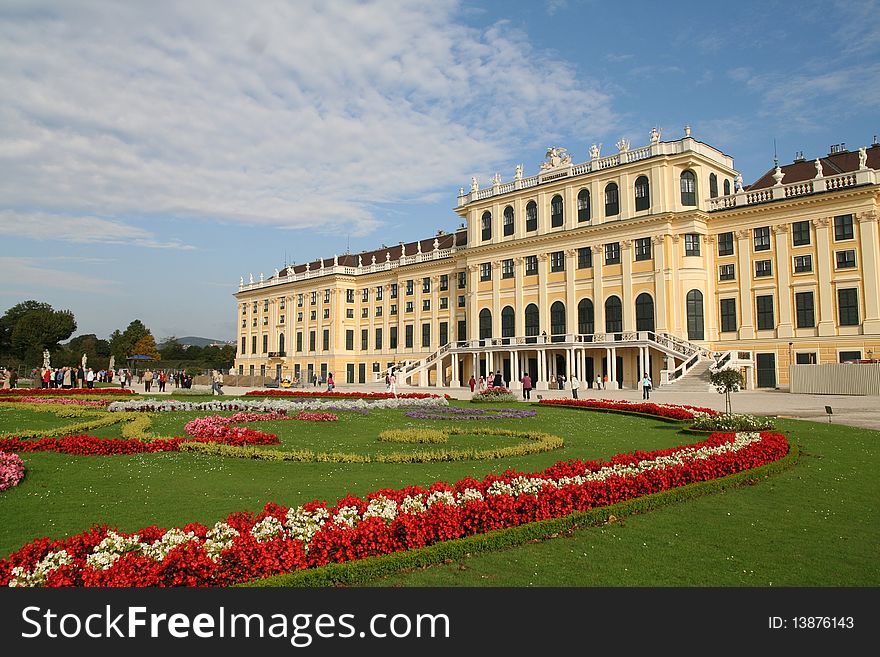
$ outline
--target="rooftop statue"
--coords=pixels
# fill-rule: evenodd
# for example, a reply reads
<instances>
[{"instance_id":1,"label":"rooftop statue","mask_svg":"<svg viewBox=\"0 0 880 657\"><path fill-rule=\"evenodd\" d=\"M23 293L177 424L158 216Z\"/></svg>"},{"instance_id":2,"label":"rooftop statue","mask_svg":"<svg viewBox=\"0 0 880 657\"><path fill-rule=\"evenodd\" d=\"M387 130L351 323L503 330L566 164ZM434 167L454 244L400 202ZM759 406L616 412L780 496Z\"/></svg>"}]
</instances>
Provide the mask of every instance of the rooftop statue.
<instances>
[{"instance_id":1,"label":"rooftop statue","mask_svg":"<svg viewBox=\"0 0 880 657\"><path fill-rule=\"evenodd\" d=\"M594 160L598 159L600 156L601 145L602 144L598 145L594 143L591 147L590 150L591 159Z\"/></svg>"},{"instance_id":2,"label":"rooftop statue","mask_svg":"<svg viewBox=\"0 0 880 657\"><path fill-rule=\"evenodd\" d=\"M548 160L540 164L540 168L542 171L558 167L571 165L572 162L571 157L568 153L566 148L560 147L549 147L545 155Z\"/></svg>"},{"instance_id":3,"label":"rooftop statue","mask_svg":"<svg viewBox=\"0 0 880 657\"><path fill-rule=\"evenodd\" d=\"M859 154L859 169L863 170L867 169L867 151L866 147L861 147L858 152Z\"/></svg>"}]
</instances>

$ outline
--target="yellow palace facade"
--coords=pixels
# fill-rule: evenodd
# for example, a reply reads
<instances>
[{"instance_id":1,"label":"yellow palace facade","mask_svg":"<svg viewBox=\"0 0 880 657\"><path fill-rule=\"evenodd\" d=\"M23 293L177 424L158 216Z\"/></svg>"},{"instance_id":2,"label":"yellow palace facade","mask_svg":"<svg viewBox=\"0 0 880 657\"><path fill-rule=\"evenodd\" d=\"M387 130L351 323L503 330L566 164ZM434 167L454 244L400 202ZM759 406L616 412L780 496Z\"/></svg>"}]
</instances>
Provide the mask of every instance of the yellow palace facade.
<instances>
[{"instance_id":1,"label":"yellow palace facade","mask_svg":"<svg viewBox=\"0 0 880 657\"><path fill-rule=\"evenodd\" d=\"M414 242L287 267L266 278L241 280L237 294L238 351L234 369L240 374L311 382L332 373L339 384L380 381L391 368L402 385L465 386L470 377L498 372L513 389L527 371L539 390L554 387L559 376L576 376L588 386L607 376L607 387L635 387L647 371L655 384L676 386L704 378L711 367L741 367L751 388L787 386L790 363L833 363L870 359L880 354L880 144L851 151L837 144L827 156L777 167L745 187L729 156L695 139L688 127L681 138L666 142L652 129L648 144L634 149L622 139L611 156L592 146L589 160L575 165L564 148L549 148L536 176L524 177L522 165L506 183L497 173L487 188L472 180L469 192L461 188L455 210L463 221L461 230Z\"/></svg>"}]
</instances>

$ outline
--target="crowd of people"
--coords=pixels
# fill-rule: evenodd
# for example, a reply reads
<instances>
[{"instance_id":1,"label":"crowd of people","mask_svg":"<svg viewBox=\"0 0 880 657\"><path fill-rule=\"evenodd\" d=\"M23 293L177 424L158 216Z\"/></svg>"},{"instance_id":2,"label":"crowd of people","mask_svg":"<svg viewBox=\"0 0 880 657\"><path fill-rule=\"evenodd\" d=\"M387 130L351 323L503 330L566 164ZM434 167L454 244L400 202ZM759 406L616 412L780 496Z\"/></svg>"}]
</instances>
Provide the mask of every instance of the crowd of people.
<instances>
[{"instance_id":1,"label":"crowd of people","mask_svg":"<svg viewBox=\"0 0 880 657\"><path fill-rule=\"evenodd\" d=\"M95 388L95 382L123 388L132 388L134 384L143 385L145 392L151 392L155 382L158 392L165 392L167 384L172 384L176 388L192 388L193 377L183 371L171 372L161 369L154 372L150 369L134 372L126 368L117 370L109 369L94 370L88 367L65 366L57 368L43 367L33 370L32 375L35 381L39 381L42 388ZM1 376L4 387L14 387L13 378Z\"/></svg>"}]
</instances>

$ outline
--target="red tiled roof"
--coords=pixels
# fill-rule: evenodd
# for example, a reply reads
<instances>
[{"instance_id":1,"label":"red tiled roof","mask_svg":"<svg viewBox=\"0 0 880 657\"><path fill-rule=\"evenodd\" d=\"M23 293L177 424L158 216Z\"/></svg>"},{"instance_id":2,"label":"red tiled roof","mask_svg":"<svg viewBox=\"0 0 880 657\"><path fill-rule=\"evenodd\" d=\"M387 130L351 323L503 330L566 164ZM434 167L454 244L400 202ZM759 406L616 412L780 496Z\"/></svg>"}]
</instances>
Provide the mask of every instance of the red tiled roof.
<instances>
[{"instance_id":1,"label":"red tiled roof","mask_svg":"<svg viewBox=\"0 0 880 657\"><path fill-rule=\"evenodd\" d=\"M399 244L357 254L350 254L338 256L338 262L340 266L354 267L358 266L358 257L364 266L369 266L372 262L373 255L376 259L376 264L381 264L385 262L389 253L391 261L399 259L404 245ZM417 253L419 243L424 254L433 251L434 238L438 240L438 249L447 249L453 246L460 247L467 244L467 230L460 230L454 233L447 233L415 242L405 243L406 255L413 255ZM301 273L306 271L306 263L294 265L280 271L279 276L285 276L288 271L292 273ZM314 271L320 269L321 260L316 260L309 263L309 270ZM333 258L323 259L324 267L331 267L335 264Z\"/></svg>"},{"instance_id":2,"label":"red tiled roof","mask_svg":"<svg viewBox=\"0 0 880 657\"><path fill-rule=\"evenodd\" d=\"M831 154L820 158L824 175L827 177L858 170L859 166L858 150ZM816 175L815 159L796 162L780 167L785 175L782 180L783 184L795 183L814 179ZM773 176L775 169L771 169L746 189L753 190L768 188L776 185ZM866 149L867 155L867 167L874 169L880 169L880 144L875 144Z\"/></svg>"}]
</instances>

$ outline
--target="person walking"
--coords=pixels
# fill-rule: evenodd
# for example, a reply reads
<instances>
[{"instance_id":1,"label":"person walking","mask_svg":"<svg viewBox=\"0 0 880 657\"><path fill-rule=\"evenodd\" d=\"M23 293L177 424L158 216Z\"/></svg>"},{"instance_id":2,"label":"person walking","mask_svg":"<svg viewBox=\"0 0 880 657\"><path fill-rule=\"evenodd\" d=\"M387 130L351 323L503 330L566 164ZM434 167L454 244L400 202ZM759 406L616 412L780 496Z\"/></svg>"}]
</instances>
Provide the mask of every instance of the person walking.
<instances>
[{"instance_id":1,"label":"person walking","mask_svg":"<svg viewBox=\"0 0 880 657\"><path fill-rule=\"evenodd\" d=\"M396 376L392 370L390 377L390 391L395 398L397 397L396 391L396 387L397 381Z\"/></svg>"},{"instance_id":2,"label":"person walking","mask_svg":"<svg viewBox=\"0 0 880 657\"><path fill-rule=\"evenodd\" d=\"M470 390L473 393L475 389L477 382L473 374L472 374L469 380L469 384Z\"/></svg>"},{"instance_id":3,"label":"person walking","mask_svg":"<svg viewBox=\"0 0 880 657\"><path fill-rule=\"evenodd\" d=\"M530 400L530 395L532 388L532 382L531 378L526 371L521 379L521 383L523 388L523 396L524 400Z\"/></svg>"},{"instance_id":4,"label":"person walking","mask_svg":"<svg viewBox=\"0 0 880 657\"><path fill-rule=\"evenodd\" d=\"M480 392L484 391L486 388L486 380L483 375L481 375L479 381L479 388Z\"/></svg>"},{"instance_id":5,"label":"person walking","mask_svg":"<svg viewBox=\"0 0 880 657\"><path fill-rule=\"evenodd\" d=\"M648 373L646 371L642 380L643 395L643 399L648 400L650 397L650 393L652 386L652 381Z\"/></svg>"},{"instance_id":6,"label":"person walking","mask_svg":"<svg viewBox=\"0 0 880 657\"><path fill-rule=\"evenodd\" d=\"M501 371L496 371L495 377L494 377L492 385L494 387L504 387L504 383L502 379Z\"/></svg>"},{"instance_id":7,"label":"person walking","mask_svg":"<svg viewBox=\"0 0 880 657\"><path fill-rule=\"evenodd\" d=\"M603 377L602 388L605 389L607 388L608 379L608 375L606 373Z\"/></svg>"},{"instance_id":8,"label":"person walking","mask_svg":"<svg viewBox=\"0 0 880 657\"><path fill-rule=\"evenodd\" d=\"M327 392L331 392L334 391L335 386L335 382L332 373L329 373L327 379Z\"/></svg>"},{"instance_id":9,"label":"person walking","mask_svg":"<svg viewBox=\"0 0 880 657\"><path fill-rule=\"evenodd\" d=\"M570 381L570 386L572 393L573 399L578 399L578 391L580 383L576 375L572 374Z\"/></svg>"},{"instance_id":10,"label":"person walking","mask_svg":"<svg viewBox=\"0 0 880 657\"><path fill-rule=\"evenodd\" d=\"M94 388L95 375L93 369L90 367L86 373L86 384L87 388L92 389Z\"/></svg>"}]
</instances>

